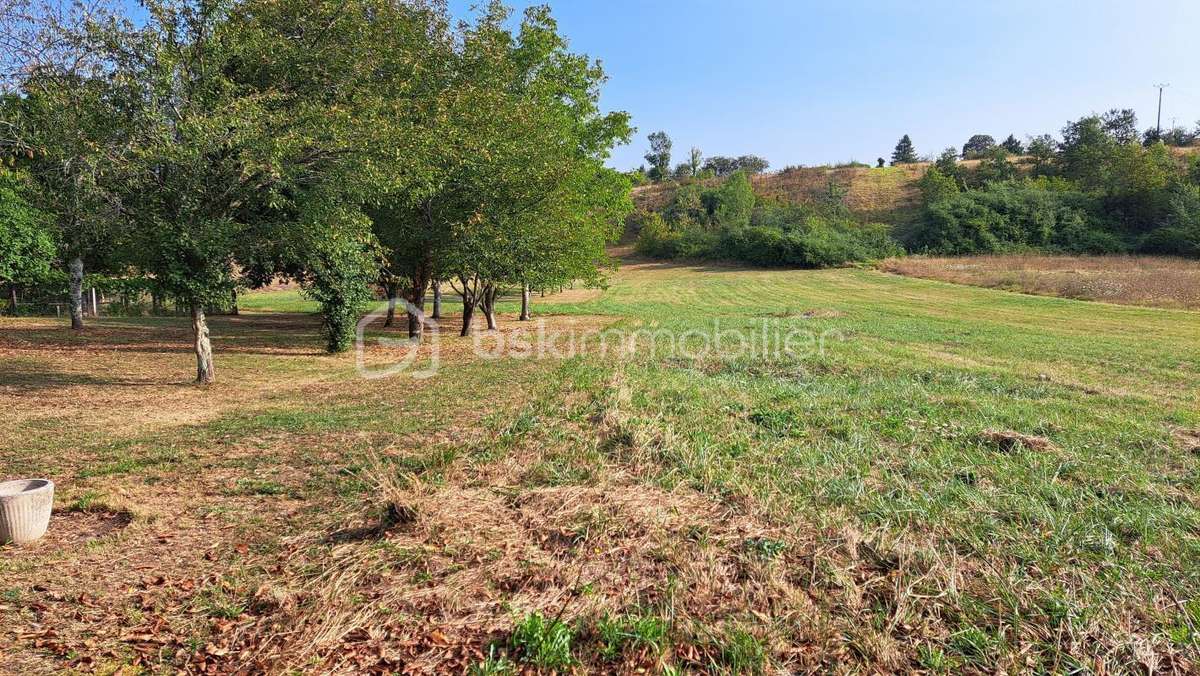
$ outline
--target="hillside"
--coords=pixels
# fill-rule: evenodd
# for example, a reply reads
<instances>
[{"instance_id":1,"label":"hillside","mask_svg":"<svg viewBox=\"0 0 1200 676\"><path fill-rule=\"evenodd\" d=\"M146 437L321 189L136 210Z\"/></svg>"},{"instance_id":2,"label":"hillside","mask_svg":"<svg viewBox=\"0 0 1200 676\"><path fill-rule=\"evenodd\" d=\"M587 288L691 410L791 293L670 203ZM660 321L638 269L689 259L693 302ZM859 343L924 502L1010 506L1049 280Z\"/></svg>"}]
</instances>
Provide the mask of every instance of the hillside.
<instances>
[{"instance_id":1,"label":"hillside","mask_svg":"<svg viewBox=\"0 0 1200 676\"><path fill-rule=\"evenodd\" d=\"M845 202L855 214L865 220L903 220L917 205L920 197L915 183L924 172L928 162L908 165L880 168L849 167L841 168L818 167L793 169L753 176L752 181L755 191L759 196L804 203L814 202L829 194L831 184L845 191ZM633 188L634 201L641 210L660 210L670 202L678 185L673 181ZM716 184L721 179L706 179L703 184Z\"/></svg>"},{"instance_id":2,"label":"hillside","mask_svg":"<svg viewBox=\"0 0 1200 676\"><path fill-rule=\"evenodd\" d=\"M752 176L752 182L756 193L760 196L801 203L812 203L828 195L831 183L845 192L844 201L853 213L864 222L871 221L902 223L910 220L919 204L920 195L916 184L930 163L921 162L905 165L880 168L870 167L803 167ZM635 187L632 192L635 203L640 210L659 210L670 202L679 183L669 182ZM1175 155L1184 156L1200 153L1200 147L1170 148ZM1023 172L1031 168L1031 158L1016 156L1013 160ZM959 165L969 169L978 166L980 160L963 160ZM721 179L701 180L706 185L716 185Z\"/></svg>"}]
</instances>

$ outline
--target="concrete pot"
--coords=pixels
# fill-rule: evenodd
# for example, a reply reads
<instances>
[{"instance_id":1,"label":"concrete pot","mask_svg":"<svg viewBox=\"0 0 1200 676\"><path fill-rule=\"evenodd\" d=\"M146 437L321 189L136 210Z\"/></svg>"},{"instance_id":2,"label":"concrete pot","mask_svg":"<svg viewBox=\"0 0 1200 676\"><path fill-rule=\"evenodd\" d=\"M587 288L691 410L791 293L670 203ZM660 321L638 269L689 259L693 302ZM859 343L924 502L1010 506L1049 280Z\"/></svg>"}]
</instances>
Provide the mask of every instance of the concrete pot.
<instances>
[{"instance_id":1,"label":"concrete pot","mask_svg":"<svg viewBox=\"0 0 1200 676\"><path fill-rule=\"evenodd\" d=\"M51 514L54 486L52 481L45 479L24 479L0 483L0 544L11 543L21 544L37 540L46 532Z\"/></svg>"}]
</instances>

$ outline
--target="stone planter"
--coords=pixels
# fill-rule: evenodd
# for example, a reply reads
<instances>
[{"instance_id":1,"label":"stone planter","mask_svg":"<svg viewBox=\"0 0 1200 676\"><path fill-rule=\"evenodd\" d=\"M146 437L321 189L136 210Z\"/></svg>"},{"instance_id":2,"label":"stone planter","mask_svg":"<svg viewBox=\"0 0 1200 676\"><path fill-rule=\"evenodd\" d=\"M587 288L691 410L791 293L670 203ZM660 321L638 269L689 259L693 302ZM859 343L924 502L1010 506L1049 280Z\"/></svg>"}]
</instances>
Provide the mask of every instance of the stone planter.
<instances>
[{"instance_id":1,"label":"stone planter","mask_svg":"<svg viewBox=\"0 0 1200 676\"><path fill-rule=\"evenodd\" d=\"M0 483L0 544L13 543L20 544L35 541L47 531L52 508L54 485L52 481L44 479L23 479Z\"/></svg>"}]
</instances>

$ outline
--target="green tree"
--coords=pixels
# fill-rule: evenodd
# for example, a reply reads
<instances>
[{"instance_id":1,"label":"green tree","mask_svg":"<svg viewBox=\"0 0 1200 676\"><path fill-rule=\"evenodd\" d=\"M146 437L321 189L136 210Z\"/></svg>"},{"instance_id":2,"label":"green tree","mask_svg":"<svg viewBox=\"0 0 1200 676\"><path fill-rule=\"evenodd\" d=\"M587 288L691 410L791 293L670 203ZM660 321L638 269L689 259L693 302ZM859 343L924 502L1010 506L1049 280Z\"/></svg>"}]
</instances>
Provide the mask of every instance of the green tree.
<instances>
[{"instance_id":1,"label":"green tree","mask_svg":"<svg viewBox=\"0 0 1200 676\"><path fill-rule=\"evenodd\" d=\"M506 26L508 11L495 2L461 37L461 48L456 51L450 100L456 103L442 137L455 139L433 163L445 170L427 199L430 226L444 243L433 264L463 298L463 336L471 332L476 310L482 310L490 329L495 327L495 299L504 288L549 285L568 272L584 280L595 275L595 267L604 263L603 243L614 231L614 203L627 205L628 182L600 167L616 143L627 142L631 133L627 113L600 113L598 101L604 74L599 65L580 55L570 53L548 10L542 6L528 9L515 35Z\"/></svg>"},{"instance_id":2,"label":"green tree","mask_svg":"<svg viewBox=\"0 0 1200 676\"><path fill-rule=\"evenodd\" d=\"M651 147L644 157L651 166L649 174L653 180L664 180L669 174L672 146L672 142L669 136L663 130L649 134L648 139Z\"/></svg>"},{"instance_id":3,"label":"green tree","mask_svg":"<svg viewBox=\"0 0 1200 676\"><path fill-rule=\"evenodd\" d=\"M755 197L750 180L746 172L739 170L726 179L722 185L714 191L713 200L713 214L715 222L724 227L744 227L749 225L755 202Z\"/></svg>"},{"instance_id":4,"label":"green tree","mask_svg":"<svg viewBox=\"0 0 1200 676\"><path fill-rule=\"evenodd\" d=\"M730 175L737 170L737 162L736 158L720 156L714 156L706 159L704 165L704 170L710 172L717 177L722 177Z\"/></svg>"},{"instance_id":5,"label":"green tree","mask_svg":"<svg viewBox=\"0 0 1200 676\"><path fill-rule=\"evenodd\" d=\"M963 159L975 159L987 152L996 145L995 139L991 136L986 134L975 134L963 145L962 152Z\"/></svg>"},{"instance_id":6,"label":"green tree","mask_svg":"<svg viewBox=\"0 0 1200 676\"><path fill-rule=\"evenodd\" d=\"M913 144L909 136L906 134L901 137L892 154L892 164L894 165L914 163L918 161L917 155Z\"/></svg>"},{"instance_id":7,"label":"green tree","mask_svg":"<svg viewBox=\"0 0 1200 676\"><path fill-rule=\"evenodd\" d=\"M1119 144L1127 144L1136 143L1139 137L1136 114L1132 109L1114 109L1109 110L1100 117L1105 133L1111 137Z\"/></svg>"},{"instance_id":8,"label":"green tree","mask_svg":"<svg viewBox=\"0 0 1200 676\"><path fill-rule=\"evenodd\" d=\"M27 149L29 159L23 164L37 187L31 193L36 207L53 218L55 235L68 273L71 325L74 330L83 330L83 284L85 269L111 269L119 265L118 257L126 236L119 195L124 161L128 156L129 123L133 104L131 89L118 79L94 75L90 66L99 48L91 34L81 35L61 35L57 39L83 46L71 49L73 53L89 52L86 60L45 63L28 74L21 83L23 98L7 101L5 107L18 146Z\"/></svg>"},{"instance_id":9,"label":"green tree","mask_svg":"<svg viewBox=\"0 0 1200 676\"><path fill-rule=\"evenodd\" d=\"M769 162L765 159L756 155L744 155L738 157L735 164L736 170L740 170L752 175L765 172L769 167Z\"/></svg>"},{"instance_id":10,"label":"green tree","mask_svg":"<svg viewBox=\"0 0 1200 676\"><path fill-rule=\"evenodd\" d=\"M201 0L154 0L147 3L148 18L143 28L109 34L115 79L138 86L134 150L123 207L133 220L138 263L159 285L191 308L198 383L209 383L215 376L206 308L227 301L237 281L232 273L244 251L277 258L278 267L291 271L321 303L330 350L346 348L368 281L377 267L371 261L372 236L357 204L392 175L362 151L392 139L393 119L408 120L392 101L407 101L400 55L420 54L424 46L406 42L424 35L426 26L409 26L409 14L391 3L364 0L347 13L344 3L252 0L233 6Z\"/></svg>"},{"instance_id":11,"label":"green tree","mask_svg":"<svg viewBox=\"0 0 1200 676\"><path fill-rule=\"evenodd\" d=\"M8 286L10 311L14 316L17 312L17 286L21 283L35 280L47 274L55 252L54 242L49 230L50 220L28 202L25 194L28 190L27 181L13 172L0 168L0 283Z\"/></svg>"},{"instance_id":12,"label":"green tree","mask_svg":"<svg viewBox=\"0 0 1200 676\"><path fill-rule=\"evenodd\" d=\"M703 166L703 156L701 150L697 147L692 147L690 151L688 163L689 175L696 178L700 173Z\"/></svg>"},{"instance_id":13,"label":"green tree","mask_svg":"<svg viewBox=\"0 0 1200 676\"><path fill-rule=\"evenodd\" d=\"M1005 150L1012 155L1023 155L1025 151L1024 146L1021 141L1011 134L999 145Z\"/></svg>"},{"instance_id":14,"label":"green tree","mask_svg":"<svg viewBox=\"0 0 1200 676\"><path fill-rule=\"evenodd\" d=\"M1003 146L994 146L983 154L980 164L976 168L974 176L975 181L980 184L991 182L1011 180L1016 177L1017 172L1016 167L1008 160L1008 153Z\"/></svg>"},{"instance_id":15,"label":"green tree","mask_svg":"<svg viewBox=\"0 0 1200 676\"><path fill-rule=\"evenodd\" d=\"M949 198L959 192L959 183L955 177L944 172L940 166L935 164L927 169L918 183L922 196L922 201L926 206Z\"/></svg>"},{"instance_id":16,"label":"green tree","mask_svg":"<svg viewBox=\"0 0 1200 676\"><path fill-rule=\"evenodd\" d=\"M1028 155L1032 157L1034 162L1034 176L1047 175L1051 170L1057 154L1058 144L1050 134L1043 134L1029 139L1027 150Z\"/></svg>"},{"instance_id":17,"label":"green tree","mask_svg":"<svg viewBox=\"0 0 1200 676\"><path fill-rule=\"evenodd\" d=\"M952 147L948 147L937 158L934 163L934 167L938 169L943 176L950 178L957 182L961 181L961 169L958 164L958 153L956 149Z\"/></svg>"},{"instance_id":18,"label":"green tree","mask_svg":"<svg viewBox=\"0 0 1200 676\"><path fill-rule=\"evenodd\" d=\"M1086 190L1102 189L1108 181L1108 171L1121 143L1108 131L1104 122L1099 116L1091 115L1067 124L1062 131L1062 139L1058 159L1064 176L1079 183Z\"/></svg>"}]
</instances>

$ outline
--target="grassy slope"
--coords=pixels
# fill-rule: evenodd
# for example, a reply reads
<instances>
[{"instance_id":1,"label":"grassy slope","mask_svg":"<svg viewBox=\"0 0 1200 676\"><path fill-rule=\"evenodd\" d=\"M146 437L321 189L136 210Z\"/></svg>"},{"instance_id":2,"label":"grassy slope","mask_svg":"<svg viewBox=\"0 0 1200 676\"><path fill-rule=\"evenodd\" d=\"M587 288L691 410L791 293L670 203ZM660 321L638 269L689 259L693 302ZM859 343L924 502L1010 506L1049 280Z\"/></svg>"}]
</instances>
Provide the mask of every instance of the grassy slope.
<instances>
[{"instance_id":1,"label":"grassy slope","mask_svg":"<svg viewBox=\"0 0 1200 676\"><path fill-rule=\"evenodd\" d=\"M855 215L865 221L904 222L910 219L919 202L918 180L928 166L925 162L908 165L879 168L848 167L842 168L801 168L753 176L753 183L756 195L794 203L814 203L827 198L831 182L845 192L844 202ZM670 203L676 187L674 183L663 183L637 187L633 192L635 203L643 209L661 209ZM967 166L973 165L977 161L968 161ZM708 181L715 185L719 181Z\"/></svg>"},{"instance_id":2,"label":"grassy slope","mask_svg":"<svg viewBox=\"0 0 1200 676\"><path fill-rule=\"evenodd\" d=\"M355 608L401 607L396 631L413 631L406 614L446 621L451 643L501 637L527 609L554 615L568 593L576 657L595 668L610 658L604 615L645 617L669 627L664 663L739 671L767 665L813 670L855 664L877 668L1124 669L1138 662L1150 668L1186 670L1195 666L1200 603L1200 460L1179 430L1200 430L1200 332L1197 314L1032 297L857 270L798 272L641 264L625 268L608 291L587 301L538 304L537 311L586 318L602 314L626 329L761 329L762 323L825 335L822 351L801 358L657 353L548 361L455 359L452 337L443 373L430 381L355 379L348 359L308 356L318 339L250 333L263 316L214 320L223 384L207 395L168 382L189 369L187 354L138 343L116 319L82 354L113 346L126 364L91 382L61 352L81 346L27 320L6 320L0 381L6 397L59 397L56 409L21 412L0 441L6 473L46 473L61 479L66 498L121 493L175 515L180 541L200 538L212 513L237 534L208 567L225 582L188 601L191 614L168 614L173 632L203 646L224 616L233 616L254 636L273 612L287 613L318 659L334 659L328 616L353 625ZM307 535L362 516L367 460L379 454L410 477L398 495L417 507L418 525L387 547L326 544ZM75 406L137 415L162 406L164 400L210 406L192 419L63 429ZM252 599L264 580L289 589L311 579L338 588L341 615L320 604L264 611ZM13 598L25 598L52 552L0 566ZM1045 437L1050 447L998 446L981 434L990 429ZM654 528L622 490L631 484L663 520L675 513L685 524ZM149 551L158 527L134 523L119 542L124 550ZM492 528L470 529L509 507L484 501L495 493L525 516ZM664 641L625 644L627 665L643 665ZM66 558L99 565L116 544L102 542ZM576 543L546 559L545 536L573 531ZM374 557L414 577L381 584ZM531 518L528 510L564 492L574 497ZM440 600L436 610L413 602L413 585ZM502 577L473 586L461 577L475 572ZM146 398L114 387L116 382L147 388ZM632 527L596 524L602 511ZM515 551L513 582L499 574L508 560ZM587 570L587 593L571 597ZM234 546L246 539L255 546L248 556ZM534 652L522 638L516 655Z\"/></svg>"}]
</instances>

